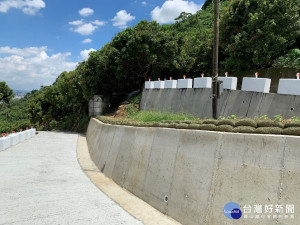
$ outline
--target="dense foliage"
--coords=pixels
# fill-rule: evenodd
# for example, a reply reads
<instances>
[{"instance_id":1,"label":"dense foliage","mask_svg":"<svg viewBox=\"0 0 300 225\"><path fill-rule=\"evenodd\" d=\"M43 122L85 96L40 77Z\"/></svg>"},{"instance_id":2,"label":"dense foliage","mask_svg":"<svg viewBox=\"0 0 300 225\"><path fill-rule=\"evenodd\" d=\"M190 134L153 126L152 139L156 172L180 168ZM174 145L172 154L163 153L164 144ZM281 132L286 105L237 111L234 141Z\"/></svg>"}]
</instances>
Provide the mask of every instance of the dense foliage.
<instances>
[{"instance_id":1,"label":"dense foliage","mask_svg":"<svg viewBox=\"0 0 300 225\"><path fill-rule=\"evenodd\" d=\"M195 15L182 12L173 25L160 25L156 22L142 21L132 28L128 28L118 34L100 50L91 53L87 60L78 64L77 68L70 72L63 72L52 85L30 93L25 100L27 107L27 117L32 124L39 124L41 129L84 130L88 120L88 101L95 94L113 97L119 101L123 100L126 95L132 91L142 89L145 80L172 77L176 79L185 74L189 77L196 77L203 73L211 76L213 39L213 4L208 0L204 4L203 10L198 11ZM221 72L229 70L231 74L237 72L274 66L283 67L287 65L294 68L299 68L300 30L300 0L230 0L221 2L220 40L221 46L219 59Z\"/></svg>"},{"instance_id":2,"label":"dense foliage","mask_svg":"<svg viewBox=\"0 0 300 225\"><path fill-rule=\"evenodd\" d=\"M221 37L222 48L226 57L223 63L228 70L239 71L254 69L264 67L270 67L278 57L280 57L296 44L300 36L300 26L299 9L300 1L296 0L240 0L232 2L222 15L221 24L220 23L221 31L220 33Z\"/></svg>"},{"instance_id":3,"label":"dense foliage","mask_svg":"<svg viewBox=\"0 0 300 225\"><path fill-rule=\"evenodd\" d=\"M3 102L3 103L7 103L14 97L13 90L9 88L7 84L5 83L7 82L0 82L0 103Z\"/></svg>"},{"instance_id":4,"label":"dense foliage","mask_svg":"<svg viewBox=\"0 0 300 225\"><path fill-rule=\"evenodd\" d=\"M27 111L27 105L28 97L24 97L26 98L18 99L14 99L12 100L8 103L2 103L0 107L1 107L0 114L0 133L8 133L12 131L17 131L20 129L24 129L33 125L29 120L28 114Z\"/></svg>"}]
</instances>

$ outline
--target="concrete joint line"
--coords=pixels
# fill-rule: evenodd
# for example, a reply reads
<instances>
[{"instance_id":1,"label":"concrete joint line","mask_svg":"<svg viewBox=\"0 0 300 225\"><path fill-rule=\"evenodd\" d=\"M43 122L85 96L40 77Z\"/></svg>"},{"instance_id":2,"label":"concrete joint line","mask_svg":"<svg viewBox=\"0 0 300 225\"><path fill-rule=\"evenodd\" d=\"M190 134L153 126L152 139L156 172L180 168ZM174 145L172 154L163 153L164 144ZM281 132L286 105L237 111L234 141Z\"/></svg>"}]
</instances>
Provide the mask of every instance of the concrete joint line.
<instances>
[{"instance_id":1,"label":"concrete joint line","mask_svg":"<svg viewBox=\"0 0 300 225\"><path fill-rule=\"evenodd\" d=\"M99 170L91 159L90 156L87 145L86 138L82 135L78 137L77 152L77 158L80 165L82 169L86 174L94 185L98 188L110 198L119 205L126 211L135 218L139 220L143 223L147 225L158 225L156 224L165 225L180 225L180 223L169 217L163 214L148 204L132 194L125 189L117 185L114 181L107 177L102 173Z\"/></svg>"},{"instance_id":2,"label":"concrete joint line","mask_svg":"<svg viewBox=\"0 0 300 225\"><path fill-rule=\"evenodd\" d=\"M287 139L285 136L284 141L284 147L282 155L281 165L280 176L278 190L278 200L280 204L282 201L282 195L284 187L284 184L282 183L284 178L285 168L286 148L287 150Z\"/></svg>"},{"instance_id":3,"label":"concrete joint line","mask_svg":"<svg viewBox=\"0 0 300 225\"><path fill-rule=\"evenodd\" d=\"M207 205L205 216L204 224L206 224L208 225L208 223L210 216L210 210L213 203L216 190L216 183L218 176L220 166L222 159L221 153L222 149L223 134L219 133L218 136L218 143L217 148L215 151L214 171L213 174L210 187L210 192L209 199Z\"/></svg>"}]
</instances>

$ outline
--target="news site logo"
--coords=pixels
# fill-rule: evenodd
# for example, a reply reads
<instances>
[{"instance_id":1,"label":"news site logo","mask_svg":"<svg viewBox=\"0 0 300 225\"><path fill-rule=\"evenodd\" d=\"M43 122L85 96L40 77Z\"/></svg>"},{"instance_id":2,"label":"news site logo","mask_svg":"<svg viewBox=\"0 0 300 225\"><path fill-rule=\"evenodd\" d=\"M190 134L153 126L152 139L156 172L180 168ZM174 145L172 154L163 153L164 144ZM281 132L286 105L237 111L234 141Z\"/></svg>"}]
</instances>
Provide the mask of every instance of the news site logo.
<instances>
[{"instance_id":1,"label":"news site logo","mask_svg":"<svg viewBox=\"0 0 300 225\"><path fill-rule=\"evenodd\" d=\"M227 203L224 207L223 212L226 217L230 219L240 219L242 215L242 213L240 207L237 203L233 202L231 202Z\"/></svg>"}]
</instances>

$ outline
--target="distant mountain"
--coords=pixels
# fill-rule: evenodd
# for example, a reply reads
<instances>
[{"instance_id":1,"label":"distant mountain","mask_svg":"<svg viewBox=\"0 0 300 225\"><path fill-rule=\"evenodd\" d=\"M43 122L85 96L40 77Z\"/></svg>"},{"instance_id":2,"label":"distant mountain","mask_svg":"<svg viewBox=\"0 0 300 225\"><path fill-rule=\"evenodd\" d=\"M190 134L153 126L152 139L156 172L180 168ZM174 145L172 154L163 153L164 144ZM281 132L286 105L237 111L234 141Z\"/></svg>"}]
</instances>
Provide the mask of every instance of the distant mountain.
<instances>
[{"instance_id":1,"label":"distant mountain","mask_svg":"<svg viewBox=\"0 0 300 225\"><path fill-rule=\"evenodd\" d=\"M13 90L13 91L15 95L14 99L15 98L23 98L28 92L29 91L19 90Z\"/></svg>"}]
</instances>

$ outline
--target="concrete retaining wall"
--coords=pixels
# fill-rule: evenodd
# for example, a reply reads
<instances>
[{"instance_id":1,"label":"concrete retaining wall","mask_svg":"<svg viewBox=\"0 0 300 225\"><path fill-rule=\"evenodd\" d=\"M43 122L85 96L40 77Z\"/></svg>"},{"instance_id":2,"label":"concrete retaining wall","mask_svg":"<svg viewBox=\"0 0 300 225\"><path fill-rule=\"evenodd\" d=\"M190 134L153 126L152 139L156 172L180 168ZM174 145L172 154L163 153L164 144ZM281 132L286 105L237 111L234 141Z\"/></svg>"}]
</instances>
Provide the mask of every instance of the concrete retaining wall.
<instances>
[{"instance_id":1,"label":"concrete retaining wall","mask_svg":"<svg viewBox=\"0 0 300 225\"><path fill-rule=\"evenodd\" d=\"M89 149L92 159L101 171L117 183L162 212L172 217L183 224L200 225L238 224L253 225L295 224L299 219L300 201L299 197L300 175L300 137L294 137L267 135L238 134L188 130L181 130L165 128L147 128L111 125L104 124L92 118L88 127L87 138ZM230 220L224 216L223 211L225 204L232 201L238 203L241 208L246 205L267 204L280 205L293 204L295 208L295 219L246 219L242 217L239 221Z\"/></svg>"},{"instance_id":2,"label":"concrete retaining wall","mask_svg":"<svg viewBox=\"0 0 300 225\"><path fill-rule=\"evenodd\" d=\"M242 91L238 90L225 90L218 102L218 116L225 116L235 115L243 117L259 117L267 114L270 118L279 114L285 118L289 118L300 115L300 96L287 95L263 93ZM163 90L153 89L144 89L142 99L140 106L141 110L151 110L193 114L201 118L208 118L212 117L212 108L211 89L167 89Z\"/></svg>"}]
</instances>

